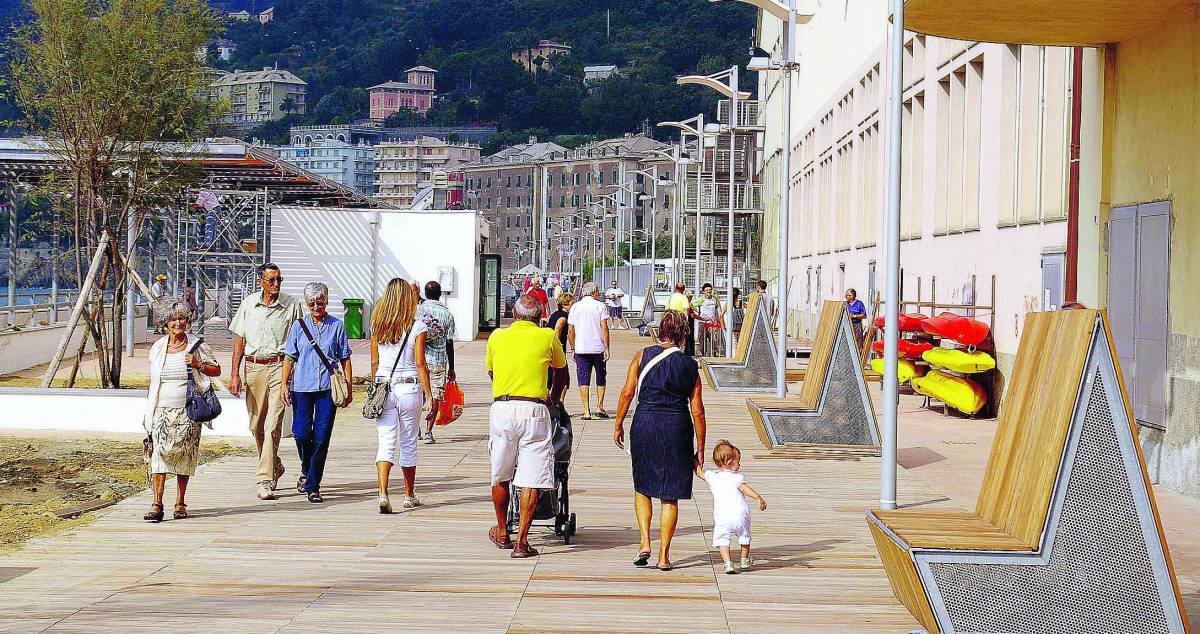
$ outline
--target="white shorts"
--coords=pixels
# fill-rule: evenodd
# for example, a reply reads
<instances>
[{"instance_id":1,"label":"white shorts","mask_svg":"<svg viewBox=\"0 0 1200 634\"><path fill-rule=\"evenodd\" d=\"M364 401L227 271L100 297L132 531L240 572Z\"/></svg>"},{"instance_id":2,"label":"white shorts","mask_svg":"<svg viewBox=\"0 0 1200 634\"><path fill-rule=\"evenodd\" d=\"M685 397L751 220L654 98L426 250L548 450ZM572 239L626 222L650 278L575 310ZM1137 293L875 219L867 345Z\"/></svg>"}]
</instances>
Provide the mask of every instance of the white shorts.
<instances>
[{"instance_id":1,"label":"white shorts","mask_svg":"<svg viewBox=\"0 0 1200 634\"><path fill-rule=\"evenodd\" d=\"M751 537L749 519L746 518L742 521L728 522L719 522L714 525L712 546L715 548L731 546L734 538L737 537L737 543L742 546L750 545L751 541Z\"/></svg>"},{"instance_id":2,"label":"white shorts","mask_svg":"<svg viewBox=\"0 0 1200 634\"><path fill-rule=\"evenodd\" d=\"M512 481L518 488L553 489L554 452L550 414L548 408L543 404L526 401L500 401L492 404L489 416L489 451L491 466L491 484L497 484Z\"/></svg>"}]
</instances>

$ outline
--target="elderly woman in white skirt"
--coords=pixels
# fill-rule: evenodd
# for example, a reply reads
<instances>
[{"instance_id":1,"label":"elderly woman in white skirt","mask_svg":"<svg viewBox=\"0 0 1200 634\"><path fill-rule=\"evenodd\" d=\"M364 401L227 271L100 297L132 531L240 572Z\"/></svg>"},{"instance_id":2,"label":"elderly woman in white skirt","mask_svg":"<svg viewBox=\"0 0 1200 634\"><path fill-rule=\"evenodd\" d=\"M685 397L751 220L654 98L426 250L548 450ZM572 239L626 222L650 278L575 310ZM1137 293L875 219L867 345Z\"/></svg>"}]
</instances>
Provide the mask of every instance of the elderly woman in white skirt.
<instances>
[{"instance_id":1,"label":"elderly woman in white skirt","mask_svg":"<svg viewBox=\"0 0 1200 634\"><path fill-rule=\"evenodd\" d=\"M383 297L372 309L371 374L378 381L388 381L390 385L387 404L381 416L377 419L378 445L376 460L380 513L392 513L388 490L391 467L398 462L403 472L405 492L402 508L411 509L420 505L414 491L417 460L417 443L420 427L420 415L424 401L432 399L426 356L427 329L422 320L415 319L419 295L404 279L394 278L387 286ZM436 411L431 411L430 416L436 416Z\"/></svg>"},{"instance_id":2,"label":"elderly woman in white skirt","mask_svg":"<svg viewBox=\"0 0 1200 634\"><path fill-rule=\"evenodd\" d=\"M210 378L221 375L221 369L208 345L188 333L193 317L191 308L181 301L173 304L165 320L167 336L157 341L150 350L150 382L144 424L147 434L147 458L153 493L153 504L144 517L145 521L158 522L164 518L163 500L166 478L170 473L176 476L177 491L173 519L187 519L185 496L188 483L196 468L201 433L200 424L189 419L186 410L188 381L194 381L198 390L203 392L209 388Z\"/></svg>"}]
</instances>

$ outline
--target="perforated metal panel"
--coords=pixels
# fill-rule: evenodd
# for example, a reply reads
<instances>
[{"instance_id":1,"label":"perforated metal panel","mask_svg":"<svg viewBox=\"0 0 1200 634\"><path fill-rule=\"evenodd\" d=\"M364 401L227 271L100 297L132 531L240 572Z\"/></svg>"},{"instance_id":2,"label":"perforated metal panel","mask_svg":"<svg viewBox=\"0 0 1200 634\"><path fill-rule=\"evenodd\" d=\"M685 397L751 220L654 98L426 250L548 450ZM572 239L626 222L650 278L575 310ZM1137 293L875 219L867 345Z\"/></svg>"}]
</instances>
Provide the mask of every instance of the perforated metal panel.
<instances>
[{"instance_id":1,"label":"perforated metal panel","mask_svg":"<svg viewBox=\"0 0 1200 634\"><path fill-rule=\"evenodd\" d=\"M754 324L749 335L750 339L744 364L710 364L706 366L718 391L763 391L775 389L776 376L776 351L772 341L772 331L765 311L759 309L755 314Z\"/></svg>"},{"instance_id":2,"label":"perforated metal panel","mask_svg":"<svg viewBox=\"0 0 1200 634\"><path fill-rule=\"evenodd\" d=\"M775 443L797 443L827 445L852 445L875 446L879 443L873 412L866 391L865 381L852 343L854 339L848 320L843 314L843 322L835 342L819 404L816 410L809 411L797 409L772 409L760 408L759 412Z\"/></svg>"},{"instance_id":3,"label":"perforated metal panel","mask_svg":"<svg viewBox=\"0 0 1200 634\"><path fill-rule=\"evenodd\" d=\"M1068 441L1066 460L1051 511L1041 551L1035 555L994 553L941 555L918 552L915 556L933 596L941 599L935 609L951 622L941 624L945 632L1038 632L1072 634L1152 633L1182 632L1182 627L1148 501L1127 421L1114 405L1121 403L1113 374L1092 366L1092 383L1082 416L1077 410ZM1107 346L1101 348L1107 360Z\"/></svg>"}]
</instances>

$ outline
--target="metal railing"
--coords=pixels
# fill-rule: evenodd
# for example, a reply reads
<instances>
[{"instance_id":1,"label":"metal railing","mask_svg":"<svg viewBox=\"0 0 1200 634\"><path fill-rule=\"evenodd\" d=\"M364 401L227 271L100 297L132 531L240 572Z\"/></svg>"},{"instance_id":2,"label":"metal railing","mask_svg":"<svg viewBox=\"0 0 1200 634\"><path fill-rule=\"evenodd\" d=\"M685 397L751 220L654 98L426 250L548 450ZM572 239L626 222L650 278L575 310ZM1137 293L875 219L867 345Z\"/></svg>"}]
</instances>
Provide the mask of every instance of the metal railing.
<instances>
[{"instance_id":1,"label":"metal railing","mask_svg":"<svg viewBox=\"0 0 1200 634\"><path fill-rule=\"evenodd\" d=\"M761 102L754 100L740 100L738 103L738 118L737 127L742 128L753 128L762 127L761 118ZM730 100L726 99L718 102L717 118L719 123L723 125L729 125L729 118Z\"/></svg>"},{"instance_id":2,"label":"metal railing","mask_svg":"<svg viewBox=\"0 0 1200 634\"><path fill-rule=\"evenodd\" d=\"M687 190L686 207L696 209L699 201L700 209L714 211L727 210L730 202L730 185L726 183L704 183L698 192L694 185ZM734 211L751 212L760 212L764 210L763 193L763 188L761 184L734 184L733 189Z\"/></svg>"}]
</instances>

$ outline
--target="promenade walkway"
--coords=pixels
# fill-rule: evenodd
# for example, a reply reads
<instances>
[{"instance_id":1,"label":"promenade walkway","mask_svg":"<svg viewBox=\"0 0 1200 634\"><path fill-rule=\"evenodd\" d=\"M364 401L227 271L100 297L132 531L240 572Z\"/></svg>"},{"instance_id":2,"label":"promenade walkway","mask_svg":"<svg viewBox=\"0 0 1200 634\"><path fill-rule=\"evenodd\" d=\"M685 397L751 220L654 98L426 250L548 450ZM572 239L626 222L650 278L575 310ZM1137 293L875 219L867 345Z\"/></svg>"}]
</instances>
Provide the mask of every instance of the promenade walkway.
<instances>
[{"instance_id":1,"label":"promenade walkway","mask_svg":"<svg viewBox=\"0 0 1200 634\"><path fill-rule=\"evenodd\" d=\"M488 489L486 427L490 388L482 366L484 341L458 345L459 376L469 399L464 417L441 432L437 445L421 445L418 479L419 510L380 516L375 507L375 427L352 410L340 413L325 479L325 505L312 505L286 485L279 501L263 502L254 497L253 459L233 458L202 467L189 490L192 519L149 525L140 519L149 501L146 493L123 501L90 525L38 541L0 559L0 631L122 631L355 632L359 631L588 632L908 632L920 626L892 596L862 515L878 498L878 459L828 456L801 461L764 452L744 406L744 395L707 393L710 445L725 437L744 449L743 470L749 482L765 496L771 508L754 516L754 550L759 563L748 575L720 575L720 558L708 549L712 499L701 481L691 502L681 502L679 532L673 547L674 572L632 567L638 539L632 509L629 458L611 442L611 421L575 421L576 447L572 470L572 501L580 526L575 541L567 547L547 529L534 528L532 541L543 553L533 560L513 560L490 544L486 535L493 518ZM901 470L902 503L949 503L927 480L954 490L956 503L968 507L973 500L960 481L977 481L978 476L937 472L932 480ZM618 385L629 359L645 342L628 333L618 333L610 374ZM1196 592L1194 555L1184 555L1180 573L1186 594ZM285 485L295 484L296 458L289 440L284 440ZM987 454L987 424L955 422L977 428L981 448L964 439L966 452ZM1182 520L1195 515L1195 507L1168 502ZM618 386L614 385L605 405L614 412ZM580 410L574 388L568 400L572 413ZM365 371L366 355L355 353L359 371Z\"/></svg>"}]
</instances>

